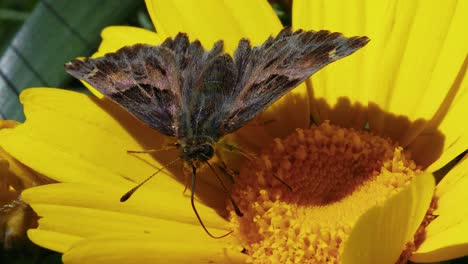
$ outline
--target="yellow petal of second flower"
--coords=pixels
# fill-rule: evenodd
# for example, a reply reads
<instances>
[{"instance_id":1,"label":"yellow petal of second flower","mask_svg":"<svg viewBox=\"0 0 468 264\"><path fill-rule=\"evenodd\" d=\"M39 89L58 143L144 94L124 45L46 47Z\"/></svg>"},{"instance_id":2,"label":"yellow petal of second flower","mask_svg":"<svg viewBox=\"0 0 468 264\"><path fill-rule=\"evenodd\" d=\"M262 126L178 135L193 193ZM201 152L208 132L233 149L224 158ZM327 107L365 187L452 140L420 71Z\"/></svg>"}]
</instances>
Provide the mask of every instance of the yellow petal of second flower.
<instances>
[{"instance_id":1,"label":"yellow petal of second flower","mask_svg":"<svg viewBox=\"0 0 468 264\"><path fill-rule=\"evenodd\" d=\"M375 263L388 264L392 264L396 262L404 249L407 242L411 241L416 231L419 227L428 209L432 199L435 182L432 174L423 174L418 176L403 190L388 200L383 204L374 207L360 217L344 247L343 256L342 260L344 264L352 263L371 264Z\"/></svg>"},{"instance_id":2,"label":"yellow petal of second flower","mask_svg":"<svg viewBox=\"0 0 468 264\"><path fill-rule=\"evenodd\" d=\"M468 187L468 156L467 156L457 164L442 180L437 186L436 191L438 197L437 208L433 214L438 216L426 228L427 231L425 239L421 245L410 260L417 262L433 262L447 260L468 255L468 209L465 205L468 198L468 194L466 191Z\"/></svg>"}]
</instances>

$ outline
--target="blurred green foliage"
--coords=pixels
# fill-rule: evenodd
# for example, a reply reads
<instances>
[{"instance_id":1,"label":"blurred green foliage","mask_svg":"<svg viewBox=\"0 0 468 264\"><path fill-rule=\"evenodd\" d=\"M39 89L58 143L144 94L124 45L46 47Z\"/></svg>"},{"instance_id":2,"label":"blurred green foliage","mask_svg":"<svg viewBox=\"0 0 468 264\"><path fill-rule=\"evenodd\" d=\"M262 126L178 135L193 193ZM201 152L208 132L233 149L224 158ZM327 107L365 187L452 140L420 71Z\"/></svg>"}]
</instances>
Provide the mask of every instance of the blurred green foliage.
<instances>
[{"instance_id":1,"label":"blurred green foliage","mask_svg":"<svg viewBox=\"0 0 468 264\"><path fill-rule=\"evenodd\" d=\"M0 3L0 54L2 54L9 41L23 23L27 18L38 0L1 0Z\"/></svg>"},{"instance_id":2,"label":"blurred green foliage","mask_svg":"<svg viewBox=\"0 0 468 264\"><path fill-rule=\"evenodd\" d=\"M0 56L0 118L14 119L20 121L24 120L21 104L18 99L18 94L24 89L30 87L65 87L72 79L63 69L64 63L78 56L88 56L95 51L100 41L100 33L102 29L110 25L124 25L135 20L138 24L138 12L145 9L143 0L123 0L117 1L111 0L89 1L55 0L42 0L37 2L29 12L27 19L23 21L15 20L10 22L10 28L4 30L6 36L2 38L3 51ZM9 18L13 12L25 13L25 11L13 9L13 3L8 10ZM83 89L82 85L75 85L79 89Z\"/></svg>"}]
</instances>

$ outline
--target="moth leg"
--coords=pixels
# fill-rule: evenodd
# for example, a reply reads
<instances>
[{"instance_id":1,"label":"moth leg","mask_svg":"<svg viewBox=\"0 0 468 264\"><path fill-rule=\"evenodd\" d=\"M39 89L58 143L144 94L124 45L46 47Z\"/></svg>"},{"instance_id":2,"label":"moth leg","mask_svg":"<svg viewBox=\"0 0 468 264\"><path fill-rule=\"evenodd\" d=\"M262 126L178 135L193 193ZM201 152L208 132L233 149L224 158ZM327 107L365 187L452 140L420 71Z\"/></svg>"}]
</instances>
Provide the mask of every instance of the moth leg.
<instances>
[{"instance_id":1,"label":"moth leg","mask_svg":"<svg viewBox=\"0 0 468 264\"><path fill-rule=\"evenodd\" d=\"M226 142L222 142L222 145L231 151L236 151L251 161L258 159L258 157L232 144L230 144ZM277 175L275 174L271 175L291 191L293 191L293 188L286 182Z\"/></svg>"},{"instance_id":2,"label":"moth leg","mask_svg":"<svg viewBox=\"0 0 468 264\"><path fill-rule=\"evenodd\" d=\"M149 153L153 153L163 151L165 151L176 148L178 147L174 144L169 144L157 149L138 150L127 150L127 153L130 154L134 154Z\"/></svg>"},{"instance_id":3,"label":"moth leg","mask_svg":"<svg viewBox=\"0 0 468 264\"><path fill-rule=\"evenodd\" d=\"M251 122L253 126L266 126L277 121L276 119L271 119L260 121L259 122L256 118L255 120Z\"/></svg>"},{"instance_id":4,"label":"moth leg","mask_svg":"<svg viewBox=\"0 0 468 264\"><path fill-rule=\"evenodd\" d=\"M190 175L184 172L185 186L182 194L184 195L182 196L187 196L187 197L191 195L186 194L186 192L188 189L188 187L190 183Z\"/></svg>"},{"instance_id":5,"label":"moth leg","mask_svg":"<svg viewBox=\"0 0 468 264\"><path fill-rule=\"evenodd\" d=\"M229 180L233 183L235 182L235 176L233 175L237 175L239 174L235 171L231 169L222 161L218 162L220 163L215 163L216 167L225 175L226 175Z\"/></svg>"},{"instance_id":6,"label":"moth leg","mask_svg":"<svg viewBox=\"0 0 468 264\"><path fill-rule=\"evenodd\" d=\"M214 162L217 168L225 175L226 175L231 182L234 183L234 175L238 175L238 171L236 171L228 167L219 150L220 149L215 148L215 155L217 159L218 160Z\"/></svg>"},{"instance_id":7,"label":"moth leg","mask_svg":"<svg viewBox=\"0 0 468 264\"><path fill-rule=\"evenodd\" d=\"M258 159L255 155L233 144L228 143L224 141L221 144L224 148L232 152L236 152L240 154L251 161Z\"/></svg>"}]
</instances>

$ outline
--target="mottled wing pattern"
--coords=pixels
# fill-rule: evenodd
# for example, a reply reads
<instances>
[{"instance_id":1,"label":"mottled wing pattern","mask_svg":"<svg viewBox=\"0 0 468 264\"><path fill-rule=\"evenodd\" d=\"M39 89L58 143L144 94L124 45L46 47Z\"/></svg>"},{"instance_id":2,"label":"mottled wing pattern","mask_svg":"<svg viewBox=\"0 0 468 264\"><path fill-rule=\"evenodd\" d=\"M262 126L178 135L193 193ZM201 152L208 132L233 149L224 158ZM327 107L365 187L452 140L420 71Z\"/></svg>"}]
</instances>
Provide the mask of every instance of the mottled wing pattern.
<instances>
[{"instance_id":1,"label":"mottled wing pattern","mask_svg":"<svg viewBox=\"0 0 468 264\"><path fill-rule=\"evenodd\" d=\"M260 46L251 48L249 41L245 39L241 40L234 54L234 61L236 69L237 79L235 86L229 97L231 101L225 103L226 107L220 132L222 134L230 133L240 128L248 121L255 117L260 112L321 68L332 62L351 54L365 45L370 40L366 37L353 37L349 38L343 37L341 33L332 33L328 31L293 31L285 27L275 38L270 38Z\"/></svg>"},{"instance_id":2,"label":"mottled wing pattern","mask_svg":"<svg viewBox=\"0 0 468 264\"><path fill-rule=\"evenodd\" d=\"M72 76L85 81L94 87L106 96L123 107L132 114L151 127L167 135L173 136L177 135L177 115L180 111L181 99L181 75L175 64L176 57L174 51L167 47L138 44L133 46L123 48L114 53L107 54L103 57L95 59L75 60L65 64L65 68Z\"/></svg>"},{"instance_id":3,"label":"mottled wing pattern","mask_svg":"<svg viewBox=\"0 0 468 264\"><path fill-rule=\"evenodd\" d=\"M344 38L340 33L331 33L327 31L292 31L284 28L275 38L270 38L261 45L252 48L248 40L242 39L234 54L234 58L223 52L223 43L219 40L209 51L205 51L199 41L190 42L185 34L179 33L174 39L169 38L159 46L154 46L139 44L124 48L96 59L75 60L65 65L66 70L73 76L87 82L151 127L165 134L179 138L210 137L214 140L225 134L235 131L257 115L264 109L325 65L348 55L365 45L369 40L365 37Z\"/></svg>"}]
</instances>

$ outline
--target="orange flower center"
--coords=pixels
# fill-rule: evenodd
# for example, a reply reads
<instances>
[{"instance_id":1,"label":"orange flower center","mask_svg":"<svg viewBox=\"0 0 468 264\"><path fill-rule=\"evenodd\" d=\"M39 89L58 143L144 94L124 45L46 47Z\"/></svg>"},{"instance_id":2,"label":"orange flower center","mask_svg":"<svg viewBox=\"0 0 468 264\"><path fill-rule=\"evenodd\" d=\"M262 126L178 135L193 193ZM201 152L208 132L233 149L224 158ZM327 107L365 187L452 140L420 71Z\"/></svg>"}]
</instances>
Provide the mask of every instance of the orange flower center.
<instances>
[{"instance_id":1,"label":"orange flower center","mask_svg":"<svg viewBox=\"0 0 468 264\"><path fill-rule=\"evenodd\" d=\"M401 149L388 139L385 139L364 131L340 128L326 123L307 129L301 129L284 139L276 139L272 145L262 151L258 158L243 168L233 190L233 196L245 216L237 217L231 212L231 221L235 227L235 234L245 248L252 262L271 263L339 263L343 245L356 221L366 210L389 197L410 182L420 171Z\"/></svg>"}]
</instances>

